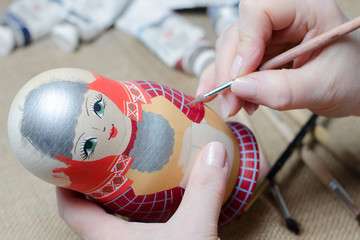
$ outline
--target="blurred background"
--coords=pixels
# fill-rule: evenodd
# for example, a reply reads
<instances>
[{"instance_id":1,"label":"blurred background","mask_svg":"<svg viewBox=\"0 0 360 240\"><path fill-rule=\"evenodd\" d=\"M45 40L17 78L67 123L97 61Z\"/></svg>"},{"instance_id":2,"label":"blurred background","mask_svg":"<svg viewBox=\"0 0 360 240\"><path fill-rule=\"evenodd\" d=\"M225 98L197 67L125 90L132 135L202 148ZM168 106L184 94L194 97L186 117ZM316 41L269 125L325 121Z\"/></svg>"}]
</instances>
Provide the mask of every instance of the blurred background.
<instances>
[{"instance_id":1,"label":"blurred background","mask_svg":"<svg viewBox=\"0 0 360 240\"><path fill-rule=\"evenodd\" d=\"M79 239L62 221L58 215L54 187L30 174L17 160L10 147L7 136L7 118L11 102L20 88L35 75L50 69L62 67L82 68L118 81L144 79L161 83L194 96L201 72L215 57L214 46L216 38L228 25L237 19L236 5L239 1L160 1L109 1L109 7L102 1L79 0L73 1L18 0L14 1L2 0L0 4L0 13L3 17L0 33L0 88L1 110L5 115L0 121L0 239ZM220 239L360 239L359 225L352 212L324 185L296 151L276 177L277 182L292 218L300 224L300 235L296 235L285 226L285 218L275 198L268 191L245 213L233 223L220 229ZM320 118L318 121L319 131L313 133L313 152L330 173L339 181L352 199L355 205L360 204L360 176L349 163L349 159L356 164L360 165L360 119L352 117L337 119ZM242 122L252 129L269 163L273 164L286 147L289 141L277 127L274 117L281 120L289 132L295 133L310 114L307 110L288 111L280 113L261 108L249 118L243 111L230 119ZM360 15L360 0L336 0L340 7L350 19ZM219 112L217 99L207 105ZM333 149L332 144L323 139L335 141L340 150ZM25 31L23 27L24 22L30 27ZM259 182L264 178L261 174Z\"/></svg>"}]
</instances>

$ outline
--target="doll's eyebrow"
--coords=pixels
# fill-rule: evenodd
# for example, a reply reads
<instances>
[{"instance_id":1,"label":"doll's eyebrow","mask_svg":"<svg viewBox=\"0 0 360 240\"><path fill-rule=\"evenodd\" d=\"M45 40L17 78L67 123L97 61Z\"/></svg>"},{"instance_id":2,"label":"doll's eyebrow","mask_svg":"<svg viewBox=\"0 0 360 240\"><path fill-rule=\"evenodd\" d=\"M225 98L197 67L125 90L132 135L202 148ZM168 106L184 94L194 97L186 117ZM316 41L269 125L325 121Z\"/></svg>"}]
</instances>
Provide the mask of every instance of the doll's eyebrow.
<instances>
[{"instance_id":1,"label":"doll's eyebrow","mask_svg":"<svg viewBox=\"0 0 360 240\"><path fill-rule=\"evenodd\" d=\"M86 98L86 105L85 106L87 114L89 117L88 106L88 95Z\"/></svg>"},{"instance_id":2,"label":"doll's eyebrow","mask_svg":"<svg viewBox=\"0 0 360 240\"><path fill-rule=\"evenodd\" d=\"M76 154L77 145L81 138L85 133L85 132L82 134L81 134L76 142L74 149L74 153Z\"/></svg>"}]
</instances>

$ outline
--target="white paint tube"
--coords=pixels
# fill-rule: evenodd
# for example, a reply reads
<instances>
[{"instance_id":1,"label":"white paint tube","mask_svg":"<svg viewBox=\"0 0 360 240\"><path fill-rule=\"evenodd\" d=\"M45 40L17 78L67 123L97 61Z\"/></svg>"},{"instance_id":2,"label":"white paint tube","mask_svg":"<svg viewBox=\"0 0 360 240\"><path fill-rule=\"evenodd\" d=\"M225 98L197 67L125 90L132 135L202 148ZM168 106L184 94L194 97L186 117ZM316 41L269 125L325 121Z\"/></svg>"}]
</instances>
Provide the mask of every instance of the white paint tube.
<instances>
[{"instance_id":1,"label":"white paint tube","mask_svg":"<svg viewBox=\"0 0 360 240\"><path fill-rule=\"evenodd\" d=\"M238 13L238 5L239 1L237 0L237 4L225 5L211 6L207 8L207 13L213 24L215 33L217 37L221 36L229 27L237 21L239 16Z\"/></svg>"},{"instance_id":2,"label":"white paint tube","mask_svg":"<svg viewBox=\"0 0 360 240\"><path fill-rule=\"evenodd\" d=\"M152 4L156 6L161 5L165 6L169 9L174 10L186 9L201 8L213 6L228 5L234 5L240 1L236 0L173 0L169 1L159 0L151 0Z\"/></svg>"},{"instance_id":3,"label":"white paint tube","mask_svg":"<svg viewBox=\"0 0 360 240\"><path fill-rule=\"evenodd\" d=\"M8 55L16 47L26 46L35 40L49 33L54 25L60 22L65 16L65 12L62 0L18 0L11 3L1 19L0 32L0 56Z\"/></svg>"},{"instance_id":4,"label":"white paint tube","mask_svg":"<svg viewBox=\"0 0 360 240\"><path fill-rule=\"evenodd\" d=\"M178 14L161 5L154 5L152 1L142 0L134 1L124 14L116 22L115 27L136 37L163 62L168 66L173 68L177 68L185 72L196 76L200 76L202 72L208 65L214 61L215 57L215 52L210 43L206 38L206 34L204 30L198 26L195 26L186 19Z\"/></svg>"},{"instance_id":5,"label":"white paint tube","mask_svg":"<svg viewBox=\"0 0 360 240\"><path fill-rule=\"evenodd\" d=\"M68 12L65 21L55 27L52 32L52 38L56 45L61 49L68 52L72 52L76 50L80 42L88 42L92 41L98 37L113 25L126 8L130 0L69 0L71 3L68 8Z\"/></svg>"}]
</instances>

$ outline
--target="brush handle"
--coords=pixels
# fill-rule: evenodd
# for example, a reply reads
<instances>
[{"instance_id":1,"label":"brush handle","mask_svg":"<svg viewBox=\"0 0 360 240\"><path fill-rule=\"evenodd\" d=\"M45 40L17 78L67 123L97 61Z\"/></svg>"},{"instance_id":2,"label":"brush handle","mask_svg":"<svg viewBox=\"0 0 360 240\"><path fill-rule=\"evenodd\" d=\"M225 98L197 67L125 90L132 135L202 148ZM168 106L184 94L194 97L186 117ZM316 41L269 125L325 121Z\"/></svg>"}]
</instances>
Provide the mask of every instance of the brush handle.
<instances>
[{"instance_id":1,"label":"brush handle","mask_svg":"<svg viewBox=\"0 0 360 240\"><path fill-rule=\"evenodd\" d=\"M285 218L290 218L291 216L283 198L281 193L280 192L278 185L274 184L271 184L271 190L273 195L277 202L280 207L281 210Z\"/></svg>"},{"instance_id":2,"label":"brush handle","mask_svg":"<svg viewBox=\"0 0 360 240\"><path fill-rule=\"evenodd\" d=\"M301 150L302 158L304 162L316 175L326 187L330 181L335 178L331 174L326 168L318 159L316 155L307 146L303 146ZM265 108L261 108L264 113L285 139L290 142L293 137L295 133L285 122L281 117L272 110Z\"/></svg>"},{"instance_id":3,"label":"brush handle","mask_svg":"<svg viewBox=\"0 0 360 240\"><path fill-rule=\"evenodd\" d=\"M275 199L279 206L283 214L285 219L290 218L291 218L291 216L277 184L275 179L272 179L271 184L271 190ZM261 147L261 144L257 144L259 145L260 163L260 171L264 177L265 176L267 175L271 168L266 156L263 151ZM236 115L239 119L240 123L241 122L254 132L255 132L255 130L250 120L248 115L247 115L242 111ZM246 210L250 208L253 203L250 199L250 201L248 205L247 204ZM253 195L255 195L258 193L262 194L266 189L264 188L262 192L258 191L258 192ZM252 199L258 199L254 197L253 197Z\"/></svg>"},{"instance_id":4,"label":"brush handle","mask_svg":"<svg viewBox=\"0 0 360 240\"><path fill-rule=\"evenodd\" d=\"M325 166L308 146L303 146L301 152L303 161L313 172L323 184L327 187L335 194L337 198L341 200L350 211L356 216L360 215L360 211L350 196L342 186L333 175L329 172Z\"/></svg>"},{"instance_id":5,"label":"brush handle","mask_svg":"<svg viewBox=\"0 0 360 240\"><path fill-rule=\"evenodd\" d=\"M313 127L319 115L313 114L306 123L300 130L293 140L290 143L283 153L276 162L273 166L270 171L267 175L266 178L270 180L270 179L274 178L274 177L293 152L294 150L304 137L309 130Z\"/></svg>"},{"instance_id":6,"label":"brush handle","mask_svg":"<svg viewBox=\"0 0 360 240\"><path fill-rule=\"evenodd\" d=\"M316 124L313 131L315 139L331 154L336 158L349 165L350 166L359 165L360 161L349 149L340 142L335 139L326 128L319 124ZM304 111L300 110L293 110L291 111L287 111L287 115L293 120L294 120L296 124L301 125L306 122L307 117Z\"/></svg>"},{"instance_id":7,"label":"brush handle","mask_svg":"<svg viewBox=\"0 0 360 240\"><path fill-rule=\"evenodd\" d=\"M314 153L308 146L303 146L301 150L302 159L303 161L312 171L324 185L328 187L328 184L334 179L335 179L333 176L327 169Z\"/></svg>"},{"instance_id":8,"label":"brush handle","mask_svg":"<svg viewBox=\"0 0 360 240\"><path fill-rule=\"evenodd\" d=\"M330 182L329 182L328 186L333 192L349 209L354 215L356 217L360 216L360 210L352 199L346 191L339 182L335 179L334 179Z\"/></svg>"},{"instance_id":9,"label":"brush handle","mask_svg":"<svg viewBox=\"0 0 360 240\"><path fill-rule=\"evenodd\" d=\"M346 191L320 160L316 155L307 145L303 145L301 149L302 160L312 172L316 175L323 185L327 187L335 194L337 198L341 200L356 217L360 216L360 211L352 199ZM282 118L273 111L266 108L261 108L263 112L267 115L269 119L273 124L279 131L288 141L292 138L290 136L296 134L291 129L288 125L286 125ZM292 131L292 134L290 132Z\"/></svg>"},{"instance_id":10,"label":"brush handle","mask_svg":"<svg viewBox=\"0 0 360 240\"><path fill-rule=\"evenodd\" d=\"M360 27L360 17L357 17L343 24L315 37L308 41L304 42L297 46L283 53L263 64L258 70L267 70L276 68L281 66L297 58L302 55L306 54L322 47L326 45L344 35L350 32L355 30Z\"/></svg>"}]
</instances>

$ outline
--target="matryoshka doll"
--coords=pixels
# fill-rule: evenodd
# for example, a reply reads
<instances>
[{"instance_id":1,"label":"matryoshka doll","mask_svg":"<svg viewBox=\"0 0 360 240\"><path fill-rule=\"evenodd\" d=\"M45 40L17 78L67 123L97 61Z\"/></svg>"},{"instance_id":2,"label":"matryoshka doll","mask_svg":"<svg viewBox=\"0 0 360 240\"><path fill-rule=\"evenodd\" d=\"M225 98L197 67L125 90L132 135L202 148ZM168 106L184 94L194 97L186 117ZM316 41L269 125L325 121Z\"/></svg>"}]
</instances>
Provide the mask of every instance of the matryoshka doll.
<instances>
[{"instance_id":1,"label":"matryoshka doll","mask_svg":"<svg viewBox=\"0 0 360 240\"><path fill-rule=\"evenodd\" d=\"M151 222L165 222L173 215L181 201L194 160L204 146L211 141L217 141L223 143L227 150L230 172L224 201L219 221L219 225L225 225L240 215L252 195L257 180L259 164L259 154L255 138L245 126L234 122L225 123L218 115L202 103L190 107L186 104L194 99L181 92L157 83L145 81L115 81L81 69L55 69L40 74L27 83L19 92L13 102L9 116L9 138L14 152L23 165L32 173L47 182L83 193L110 212L126 216L136 221Z\"/></svg>"}]
</instances>

